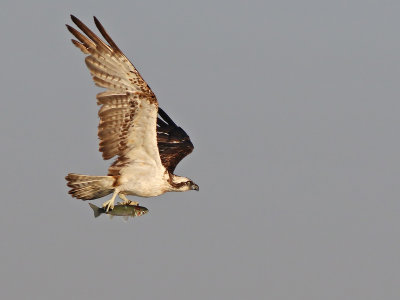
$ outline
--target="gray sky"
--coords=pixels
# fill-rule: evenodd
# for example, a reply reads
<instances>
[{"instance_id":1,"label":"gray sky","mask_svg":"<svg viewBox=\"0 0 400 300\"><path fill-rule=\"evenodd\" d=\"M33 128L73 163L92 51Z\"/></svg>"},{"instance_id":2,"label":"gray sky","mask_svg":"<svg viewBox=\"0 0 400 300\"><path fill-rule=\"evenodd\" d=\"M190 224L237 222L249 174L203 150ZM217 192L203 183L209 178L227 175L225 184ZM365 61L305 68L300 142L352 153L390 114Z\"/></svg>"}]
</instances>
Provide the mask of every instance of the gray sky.
<instances>
[{"instance_id":1,"label":"gray sky","mask_svg":"<svg viewBox=\"0 0 400 300\"><path fill-rule=\"evenodd\" d=\"M2 1L0 12L2 106L0 112L2 208L0 212L0 289L3 299L307 299L399 299L400 261L400 189L399 97L400 93L400 3L396 1L170 1L80 1L61 3L54 1ZM83 56L69 41L71 37L65 27L71 12L93 28L92 16L96 15L123 51L134 63L157 95L161 107L190 134L196 150L177 167L177 173L191 178L200 185L200 192L175 193L138 201L151 210L149 214L126 223L120 219L94 218L88 204L67 195L64 177L68 172L105 175L110 162L102 160L98 150L96 93L102 90L95 87L83 62ZM93 202L101 205L106 198Z\"/></svg>"}]
</instances>

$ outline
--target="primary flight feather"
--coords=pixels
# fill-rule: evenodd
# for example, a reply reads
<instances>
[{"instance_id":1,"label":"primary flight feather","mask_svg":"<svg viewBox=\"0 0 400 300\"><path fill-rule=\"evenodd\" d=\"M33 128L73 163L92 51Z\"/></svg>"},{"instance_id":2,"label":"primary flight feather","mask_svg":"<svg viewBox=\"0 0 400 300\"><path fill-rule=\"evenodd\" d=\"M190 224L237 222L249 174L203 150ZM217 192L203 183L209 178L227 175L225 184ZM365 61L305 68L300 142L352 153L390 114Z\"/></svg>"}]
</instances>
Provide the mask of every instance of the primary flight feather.
<instances>
[{"instance_id":1,"label":"primary flight feather","mask_svg":"<svg viewBox=\"0 0 400 300\"><path fill-rule=\"evenodd\" d=\"M107 43L102 40L77 18L71 15L72 21L84 34L67 24L67 28L78 40L72 40L73 44L86 54L85 62L96 85L107 90L97 94L97 104L101 106L98 114L100 119L98 130L98 136L100 140L99 148L105 160L118 156L109 169L108 176L91 176L71 173L66 176L67 184L71 189L69 193L74 197L84 200L96 199L113 193L112 198L104 203L103 207L107 210L114 208L114 200L118 196L126 203L131 203L125 195L133 195L143 197L157 196L167 192L176 191L199 190L198 185L188 178L175 175L173 173L177 164L194 149L188 135L159 107L156 97L150 88L133 65L126 57L111 38L95 16L94 21L96 26Z\"/></svg>"}]
</instances>

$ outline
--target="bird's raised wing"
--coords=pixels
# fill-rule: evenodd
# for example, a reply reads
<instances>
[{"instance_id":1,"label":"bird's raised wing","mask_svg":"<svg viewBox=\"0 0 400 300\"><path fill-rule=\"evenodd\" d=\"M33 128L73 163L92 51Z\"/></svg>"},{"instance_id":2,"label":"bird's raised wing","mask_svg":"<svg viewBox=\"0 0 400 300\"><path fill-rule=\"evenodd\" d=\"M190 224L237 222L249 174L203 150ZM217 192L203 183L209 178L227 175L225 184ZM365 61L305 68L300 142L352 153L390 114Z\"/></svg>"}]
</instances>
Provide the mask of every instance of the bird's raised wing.
<instances>
[{"instance_id":1,"label":"bird's raised wing","mask_svg":"<svg viewBox=\"0 0 400 300\"><path fill-rule=\"evenodd\" d=\"M194 147L189 137L183 129L177 126L167 114L159 107L158 114L159 112L159 117L157 121L157 139L159 152L163 166L170 172L173 173L174 170L179 162L185 157L193 151Z\"/></svg>"},{"instance_id":2,"label":"bird's raised wing","mask_svg":"<svg viewBox=\"0 0 400 300\"><path fill-rule=\"evenodd\" d=\"M139 150L141 161L145 160L161 166L161 162L157 146L157 138L156 134L158 103L154 94L133 65L126 57L111 38L95 16L94 19L96 26L108 44L103 41L76 17L71 16L72 20L84 34L66 24L69 31L75 36L77 40L72 40L73 44L86 54L85 62L91 74L96 85L107 89L97 95L97 103L102 106L99 111L100 122L98 129L98 134L100 141L99 149L102 153L104 159L110 159L118 154L118 158L109 169L109 175L118 175L120 168L128 163L137 156Z\"/></svg>"}]
</instances>

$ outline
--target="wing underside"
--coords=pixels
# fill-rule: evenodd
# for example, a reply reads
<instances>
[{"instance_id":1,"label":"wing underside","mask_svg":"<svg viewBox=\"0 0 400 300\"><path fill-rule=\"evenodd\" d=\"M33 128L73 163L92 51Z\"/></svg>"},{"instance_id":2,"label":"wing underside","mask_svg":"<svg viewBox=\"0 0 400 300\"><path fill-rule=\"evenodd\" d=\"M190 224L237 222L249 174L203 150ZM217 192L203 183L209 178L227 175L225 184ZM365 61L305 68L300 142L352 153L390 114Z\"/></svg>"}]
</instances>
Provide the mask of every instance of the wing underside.
<instances>
[{"instance_id":1,"label":"wing underside","mask_svg":"<svg viewBox=\"0 0 400 300\"><path fill-rule=\"evenodd\" d=\"M68 29L78 40L72 40L73 44L86 54L85 62L96 85L107 89L97 95L97 103L102 106L99 111L100 120L98 130L98 134L100 141L99 149L102 153L104 160L119 156L109 170L110 175L118 175L121 166L129 163L134 157L134 153L145 153L149 160L161 166L161 162L157 145L157 136L156 132L158 104L154 94L133 65L122 52L108 34L98 20L94 18L96 26L108 44L103 41L76 17L71 16L72 21L84 34L67 24Z\"/></svg>"}]
</instances>

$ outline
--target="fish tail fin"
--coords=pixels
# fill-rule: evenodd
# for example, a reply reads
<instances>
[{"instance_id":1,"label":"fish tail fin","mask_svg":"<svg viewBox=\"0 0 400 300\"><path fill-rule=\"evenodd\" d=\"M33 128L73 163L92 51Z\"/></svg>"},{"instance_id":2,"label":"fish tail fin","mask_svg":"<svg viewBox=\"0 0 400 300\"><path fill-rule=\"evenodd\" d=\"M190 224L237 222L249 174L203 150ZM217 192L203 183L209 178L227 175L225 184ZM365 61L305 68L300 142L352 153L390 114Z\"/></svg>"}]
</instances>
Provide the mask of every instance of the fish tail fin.
<instances>
[{"instance_id":1,"label":"fish tail fin","mask_svg":"<svg viewBox=\"0 0 400 300\"><path fill-rule=\"evenodd\" d=\"M93 176L85 175L70 173L64 178L68 181L67 186L71 188L69 192L73 197L84 200L91 200L103 197L113 192L114 188L114 184L117 178L113 176Z\"/></svg>"},{"instance_id":2,"label":"fish tail fin","mask_svg":"<svg viewBox=\"0 0 400 300\"><path fill-rule=\"evenodd\" d=\"M102 214L103 213L103 209L91 203L89 203L89 205L92 209L94 213L94 217L96 218Z\"/></svg>"}]
</instances>

